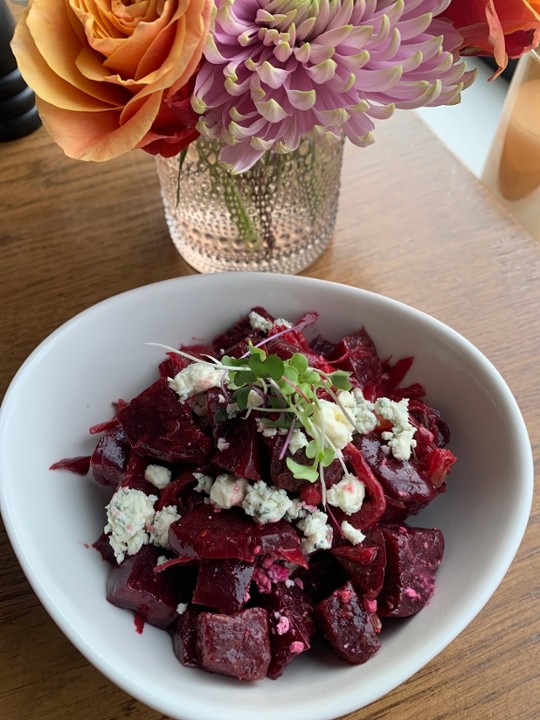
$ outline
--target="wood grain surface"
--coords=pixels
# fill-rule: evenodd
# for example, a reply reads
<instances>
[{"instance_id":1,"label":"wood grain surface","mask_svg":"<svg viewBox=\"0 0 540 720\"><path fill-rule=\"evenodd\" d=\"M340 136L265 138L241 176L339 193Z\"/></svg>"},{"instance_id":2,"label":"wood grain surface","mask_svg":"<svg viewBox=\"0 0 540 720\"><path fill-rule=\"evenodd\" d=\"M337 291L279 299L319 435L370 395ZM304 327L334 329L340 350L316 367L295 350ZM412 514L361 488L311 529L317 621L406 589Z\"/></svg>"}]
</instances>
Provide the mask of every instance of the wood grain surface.
<instances>
[{"instance_id":1,"label":"wood grain surface","mask_svg":"<svg viewBox=\"0 0 540 720\"><path fill-rule=\"evenodd\" d=\"M378 130L376 145L366 150L346 148L339 216L334 240L319 260L303 274L336 281L382 293L412 305L449 324L478 346L500 370L517 398L529 430L536 462L540 453L540 402L538 356L540 348L540 247L498 204L411 112L397 116ZM23 360L47 335L78 312L116 293L158 280L193 273L176 252L167 234L153 159L139 152L101 166L69 161L41 129L27 138L0 146L0 303L1 319L0 398ZM494 596L470 626L444 651L407 682L381 700L348 716L348 720L535 720L540 717L539 656L539 509L536 497L528 529L515 561ZM0 718L12 720L167 720L117 689L79 654L48 617L26 581L3 529L0 535Z\"/></svg>"}]
</instances>

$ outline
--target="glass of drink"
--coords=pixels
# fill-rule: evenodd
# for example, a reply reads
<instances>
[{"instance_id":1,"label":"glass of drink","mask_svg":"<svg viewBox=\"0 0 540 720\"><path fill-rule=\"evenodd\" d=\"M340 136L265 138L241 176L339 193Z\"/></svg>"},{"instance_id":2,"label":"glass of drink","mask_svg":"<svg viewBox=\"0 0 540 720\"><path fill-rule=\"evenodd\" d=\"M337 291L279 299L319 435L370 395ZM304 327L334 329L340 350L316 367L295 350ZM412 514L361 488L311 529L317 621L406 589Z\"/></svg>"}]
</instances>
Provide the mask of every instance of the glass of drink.
<instances>
[{"instance_id":1,"label":"glass of drink","mask_svg":"<svg viewBox=\"0 0 540 720\"><path fill-rule=\"evenodd\" d=\"M482 174L482 180L518 221L535 237L540 240L540 52L534 49L522 57L517 66L506 97L498 128Z\"/></svg>"}]
</instances>

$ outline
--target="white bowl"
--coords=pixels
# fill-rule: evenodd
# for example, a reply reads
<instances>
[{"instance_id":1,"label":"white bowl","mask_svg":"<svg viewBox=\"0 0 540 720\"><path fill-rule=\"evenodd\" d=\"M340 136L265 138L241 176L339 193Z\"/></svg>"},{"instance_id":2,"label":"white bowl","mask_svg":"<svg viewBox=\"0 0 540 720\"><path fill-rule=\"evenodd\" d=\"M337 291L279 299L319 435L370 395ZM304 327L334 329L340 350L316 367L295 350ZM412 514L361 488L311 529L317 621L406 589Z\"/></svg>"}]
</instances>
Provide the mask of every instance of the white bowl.
<instances>
[{"instance_id":1,"label":"white bowl","mask_svg":"<svg viewBox=\"0 0 540 720\"><path fill-rule=\"evenodd\" d=\"M99 304L66 323L39 346L20 369L6 395L0 419L0 500L6 527L21 564L38 597L61 629L90 662L125 691L167 716L189 720L253 720L329 720L369 704L409 678L453 640L471 622L496 589L517 551L529 516L533 483L532 457L522 416L507 385L489 361L463 337L434 319L390 299L350 287L302 277L237 273L192 276L142 287ZM197 338L209 339L256 304L267 307L274 315L294 319L307 310L320 311L319 331L334 340L365 325L382 355L417 357L407 379L425 384L430 402L439 408L452 430L451 450L459 457L450 477L448 492L437 498L416 522L441 528L447 544L433 600L416 616L383 633L381 650L363 666L349 666L324 654L306 654L290 665L280 679L249 684L181 666L174 657L167 633L146 625L142 636L135 632L132 614L106 603L104 591L107 567L96 552L84 546L97 538L103 528L103 507L109 494L89 480L47 468L62 457L89 454L95 441L87 433L88 427L111 417L111 402L121 397L129 399L149 384L163 355L159 349L144 344L150 340L172 345Z\"/></svg>"}]
</instances>

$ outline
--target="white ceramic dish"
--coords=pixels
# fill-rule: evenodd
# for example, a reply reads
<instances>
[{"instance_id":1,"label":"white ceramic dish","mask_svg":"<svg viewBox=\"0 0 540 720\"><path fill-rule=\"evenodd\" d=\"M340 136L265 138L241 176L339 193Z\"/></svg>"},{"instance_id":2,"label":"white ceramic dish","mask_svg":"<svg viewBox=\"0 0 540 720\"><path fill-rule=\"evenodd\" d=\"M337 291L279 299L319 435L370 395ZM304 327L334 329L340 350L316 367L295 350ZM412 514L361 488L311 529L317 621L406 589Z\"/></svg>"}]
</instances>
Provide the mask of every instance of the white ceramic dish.
<instances>
[{"instance_id":1,"label":"white ceramic dish","mask_svg":"<svg viewBox=\"0 0 540 720\"><path fill-rule=\"evenodd\" d=\"M496 589L516 553L529 517L533 482L532 456L524 422L508 387L489 361L465 339L438 321L395 301L350 287L299 277L237 273L193 276L147 286L112 298L87 310L57 330L35 350L16 375L6 395L0 418L0 501L5 524L22 567L43 605L70 640L97 668L128 693L170 717L185 720L253 720L329 720L369 704L409 678L453 640L471 622ZM87 435L88 427L111 416L111 400L132 397L152 381L162 351L144 344L150 340L172 345L215 335L254 305L265 305L274 315L294 319L307 309L321 312L318 330L334 340L364 324L383 355L415 355L416 360L408 379L425 384L429 400L440 409L453 431L451 447L459 459L451 475L448 492L437 499L417 522L442 528L447 544L434 598L420 614L383 635L381 651L363 666L350 667L323 653L303 656L293 663L279 680L249 684L183 667L174 659L168 634L146 625L142 635L136 634L132 614L108 604L103 596L107 567L96 552L85 547L101 533L106 494L89 480L64 472L49 472L51 463L63 457L89 454L95 440Z\"/></svg>"}]
</instances>

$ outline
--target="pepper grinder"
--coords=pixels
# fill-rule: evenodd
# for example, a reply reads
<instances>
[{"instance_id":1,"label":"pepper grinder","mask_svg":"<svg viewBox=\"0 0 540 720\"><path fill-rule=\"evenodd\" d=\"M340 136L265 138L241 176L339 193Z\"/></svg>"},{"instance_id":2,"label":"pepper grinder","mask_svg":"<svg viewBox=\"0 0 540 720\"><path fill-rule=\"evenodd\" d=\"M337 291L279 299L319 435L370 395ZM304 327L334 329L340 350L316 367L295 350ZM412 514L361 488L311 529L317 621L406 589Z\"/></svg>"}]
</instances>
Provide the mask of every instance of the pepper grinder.
<instances>
[{"instance_id":1,"label":"pepper grinder","mask_svg":"<svg viewBox=\"0 0 540 720\"><path fill-rule=\"evenodd\" d=\"M0 0L0 141L6 141L20 138L36 130L41 123L35 103L35 94L25 83L17 66L16 60L11 50L10 45L15 26L14 18L7 6L5 0Z\"/></svg>"}]
</instances>

